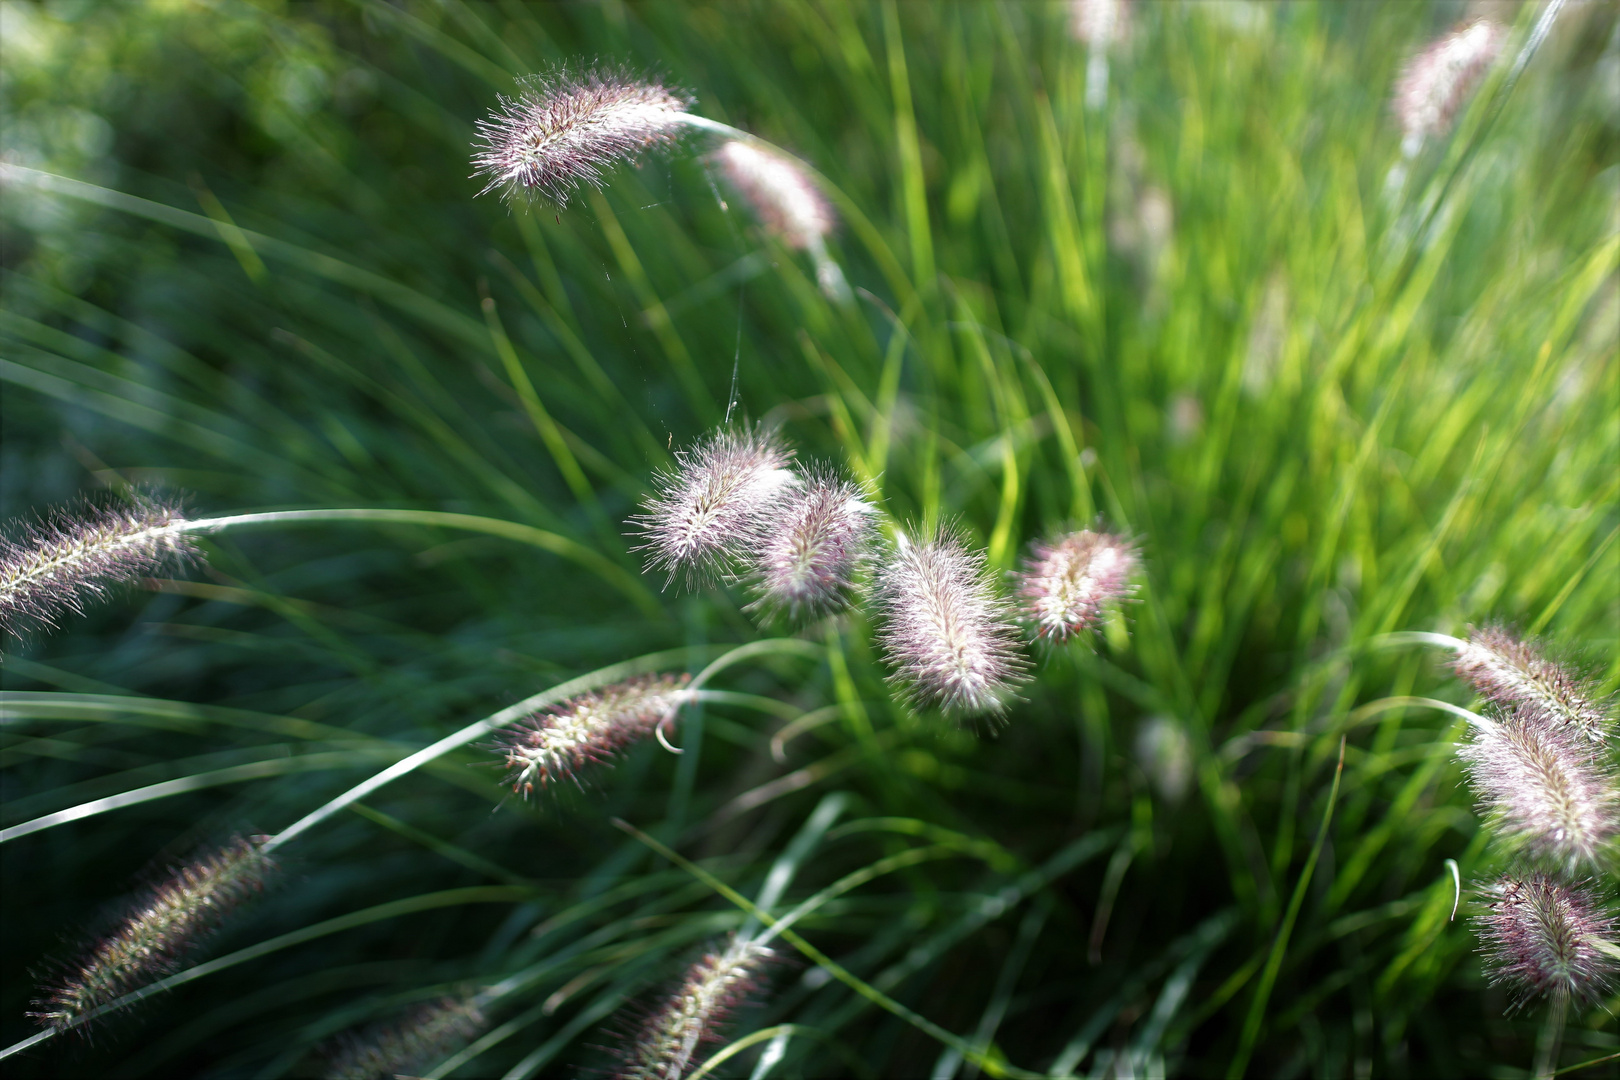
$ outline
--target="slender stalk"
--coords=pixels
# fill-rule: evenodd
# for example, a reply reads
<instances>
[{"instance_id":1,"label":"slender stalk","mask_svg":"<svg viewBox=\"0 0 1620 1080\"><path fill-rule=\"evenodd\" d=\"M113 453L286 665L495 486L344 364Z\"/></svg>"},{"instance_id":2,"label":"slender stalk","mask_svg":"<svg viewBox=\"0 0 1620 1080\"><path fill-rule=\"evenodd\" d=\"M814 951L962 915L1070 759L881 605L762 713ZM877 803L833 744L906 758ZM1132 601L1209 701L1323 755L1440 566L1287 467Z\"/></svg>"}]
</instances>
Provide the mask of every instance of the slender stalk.
<instances>
[{"instance_id":1,"label":"slender stalk","mask_svg":"<svg viewBox=\"0 0 1620 1080\"><path fill-rule=\"evenodd\" d=\"M1563 1034L1567 1019L1570 994L1566 987L1559 987L1552 993L1549 1009L1539 1038L1533 1075L1538 1080L1552 1077L1556 1074Z\"/></svg>"}]
</instances>

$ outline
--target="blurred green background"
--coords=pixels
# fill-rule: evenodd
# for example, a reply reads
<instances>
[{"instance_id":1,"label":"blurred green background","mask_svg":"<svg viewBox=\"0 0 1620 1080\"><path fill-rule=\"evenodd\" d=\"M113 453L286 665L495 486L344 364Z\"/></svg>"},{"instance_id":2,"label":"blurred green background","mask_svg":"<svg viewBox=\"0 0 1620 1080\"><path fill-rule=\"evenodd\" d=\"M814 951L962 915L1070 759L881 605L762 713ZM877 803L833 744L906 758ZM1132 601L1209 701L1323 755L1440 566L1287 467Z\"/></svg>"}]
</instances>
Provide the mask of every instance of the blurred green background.
<instances>
[{"instance_id":1,"label":"blurred green background","mask_svg":"<svg viewBox=\"0 0 1620 1080\"><path fill-rule=\"evenodd\" d=\"M1401 61L1466 17L1499 18L1520 46L1539 8L1508 3L1134 3L1103 109L1085 107L1086 52L1060 3L465 3L457 1L155 2L0 5L4 129L0 509L11 520L88 491L146 485L186 493L194 515L318 505L448 510L534 525L606 557L580 560L495 536L401 525L333 524L219 534L202 568L7 647L3 826L155 783L194 778L193 788L0 844L5 880L0 1040L26 1038L35 986L153 870L236 831L275 831L406 751L566 678L655 650L691 648L692 663L759 636L730 588L660 592L621 533L656 468L723 417L735 368L739 414L780 423L802 455L872 477L901 521L954 520L1007 571L1030 540L1101 517L1142 544L1141 594L1093 641L1035 650L1036 677L1000 728L909 715L890 698L863 614L802 630L823 656L770 656L731 669L717 686L777 702L710 706L685 716L680 758L643 746L580 790L515 801L484 750L455 753L287 847L281 884L230 925L206 956L293 934L284 945L7 1062L8 1076L300 1076L324 1039L454 988L530 973L491 1013L498 1037L447 1075L528 1077L606 1065L614 1010L657 993L706 942L741 923L737 908L608 823L623 816L752 897L777 859L795 866L794 901L877 860L932 842L946 850L828 902L799 929L857 977L995 1061L1054 1075L1526 1076L1541 1015L1487 986L1444 860L1457 859L1466 886L1496 872L1451 750L1461 727L1442 712L1378 704L1401 694L1468 702L1436 656L1380 636L1505 619L1620 688L1620 288L1620 8L1574 2L1517 82L1500 63L1448 138L1432 140L1387 194L1401 139L1388 99ZM764 235L738 199L723 203L698 137L559 210L473 198L471 127L522 74L585 58L611 59L691 90L698 111L788 147L830 180L843 226L831 245L859 299L829 305L805 259ZM970 1076L974 1064L798 957L732 1031L800 1024L771 1075ZM1620 1048L1611 1000L1571 1017L1565 1065ZM819 804L842 792L843 823L806 853L784 854ZM768 741L789 717L818 709L825 721L772 755ZM1340 747L1343 781L1319 846ZM754 1074L758 1046L720 1068Z\"/></svg>"}]
</instances>

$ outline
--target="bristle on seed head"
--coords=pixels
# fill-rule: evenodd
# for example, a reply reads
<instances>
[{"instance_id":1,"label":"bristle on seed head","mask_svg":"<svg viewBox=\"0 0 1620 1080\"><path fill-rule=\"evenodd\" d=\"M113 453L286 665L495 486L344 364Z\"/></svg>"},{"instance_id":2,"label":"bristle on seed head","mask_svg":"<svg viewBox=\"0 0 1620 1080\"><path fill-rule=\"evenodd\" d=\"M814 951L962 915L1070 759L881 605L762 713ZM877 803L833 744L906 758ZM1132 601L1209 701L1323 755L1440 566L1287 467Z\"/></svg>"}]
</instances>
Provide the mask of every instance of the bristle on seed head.
<instances>
[{"instance_id":1,"label":"bristle on seed head","mask_svg":"<svg viewBox=\"0 0 1620 1080\"><path fill-rule=\"evenodd\" d=\"M581 185L601 186L606 169L636 160L641 153L674 145L682 132L689 99L654 81L637 79L617 69L600 67L577 71L563 69L524 78L517 97L499 96L499 105L488 117L475 123L478 137L473 158L475 175L488 178L480 194L499 190L508 201L542 196L562 207Z\"/></svg>"},{"instance_id":2,"label":"bristle on seed head","mask_svg":"<svg viewBox=\"0 0 1620 1080\"><path fill-rule=\"evenodd\" d=\"M260 848L265 837L237 838L222 848L202 854L179 866L139 902L120 924L36 1002L41 1010L30 1014L43 1026L60 1031L77 1025L96 1010L157 977L174 971L181 959L221 925L232 910L261 890L274 865Z\"/></svg>"},{"instance_id":3,"label":"bristle on seed head","mask_svg":"<svg viewBox=\"0 0 1620 1080\"><path fill-rule=\"evenodd\" d=\"M690 449L676 452L676 468L655 478L655 493L643 505L643 513L631 518L643 537L649 570L664 571L671 582L679 572L692 579L731 571L758 548L777 503L801 482L790 468L792 453L772 434L758 428L720 430Z\"/></svg>"},{"instance_id":4,"label":"bristle on seed head","mask_svg":"<svg viewBox=\"0 0 1620 1080\"><path fill-rule=\"evenodd\" d=\"M1492 820L1496 834L1508 848L1537 862L1567 872L1604 865L1620 827L1620 788L1613 769L1571 728L1548 723L1541 714L1519 709L1473 731L1472 739L1458 750L1485 814Z\"/></svg>"},{"instance_id":5,"label":"bristle on seed head","mask_svg":"<svg viewBox=\"0 0 1620 1080\"><path fill-rule=\"evenodd\" d=\"M528 797L537 785L543 787L556 780L578 780L583 769L590 764L607 762L631 744L652 734L659 725L670 722L688 698L687 675L656 674L635 677L597 691L582 694L519 722L504 731L496 747L502 754L513 791Z\"/></svg>"},{"instance_id":6,"label":"bristle on seed head","mask_svg":"<svg viewBox=\"0 0 1620 1080\"><path fill-rule=\"evenodd\" d=\"M1038 636L1060 641L1094 627L1100 622L1107 604L1130 596L1132 578L1140 565L1136 547L1126 539L1107 532L1080 530L1047 542L1036 542L1019 578L1017 590L1024 619Z\"/></svg>"},{"instance_id":7,"label":"bristle on seed head","mask_svg":"<svg viewBox=\"0 0 1620 1080\"><path fill-rule=\"evenodd\" d=\"M624 1051L617 1080L678 1080L697 1064L697 1055L703 1044L718 1041L724 1023L760 985L762 968L775 956L769 948L734 938L722 949L714 949L688 968L680 985L646 1021Z\"/></svg>"},{"instance_id":8,"label":"bristle on seed head","mask_svg":"<svg viewBox=\"0 0 1620 1080\"><path fill-rule=\"evenodd\" d=\"M912 540L901 534L879 574L879 599L884 623L878 638L894 671L891 678L911 701L920 706L938 706L948 714L965 716L1003 713L1027 669L1009 606L999 593L980 552L970 551L954 533L944 529L934 536Z\"/></svg>"},{"instance_id":9,"label":"bristle on seed head","mask_svg":"<svg viewBox=\"0 0 1620 1080\"><path fill-rule=\"evenodd\" d=\"M1497 23L1482 19L1444 36L1407 60L1396 81L1393 107L1405 135L1407 152L1412 153L1425 139L1445 133L1501 51L1506 37L1504 29Z\"/></svg>"},{"instance_id":10,"label":"bristle on seed head","mask_svg":"<svg viewBox=\"0 0 1620 1080\"><path fill-rule=\"evenodd\" d=\"M188 562L197 551L184 530L188 523L177 504L148 495L138 495L125 504L87 505L51 511L37 522L20 526L16 539L0 538L0 629L19 636L29 624L53 628L66 613L81 614L87 605L108 595L114 585L132 583Z\"/></svg>"},{"instance_id":11,"label":"bristle on seed head","mask_svg":"<svg viewBox=\"0 0 1620 1080\"><path fill-rule=\"evenodd\" d=\"M465 996L452 996L417 1007L402 1018L337 1038L323 1053L325 1080L391 1080L402 1075L413 1075L438 1064L484 1029L487 1023L475 999Z\"/></svg>"},{"instance_id":12,"label":"bristle on seed head","mask_svg":"<svg viewBox=\"0 0 1620 1080\"><path fill-rule=\"evenodd\" d=\"M813 245L833 230L837 220L830 204L806 169L790 158L741 140L732 140L723 144L713 155L722 175L750 206L766 228L790 248L802 249Z\"/></svg>"},{"instance_id":13,"label":"bristle on seed head","mask_svg":"<svg viewBox=\"0 0 1620 1080\"><path fill-rule=\"evenodd\" d=\"M1498 624L1473 630L1457 652L1452 667L1483 697L1503 707L1541 716L1550 724L1569 728L1591 743L1598 743L1609 738L1611 723L1606 711L1590 692L1587 682L1569 669L1545 657L1541 651Z\"/></svg>"},{"instance_id":14,"label":"bristle on seed head","mask_svg":"<svg viewBox=\"0 0 1620 1080\"><path fill-rule=\"evenodd\" d=\"M1581 1002L1598 998L1608 992L1620 967L1620 941L1616 937L1616 922L1590 883L1566 883L1540 873L1523 877L1506 874L1489 891L1489 912L1476 920L1490 981L1516 990L1520 1007L1536 996L1564 993Z\"/></svg>"},{"instance_id":15,"label":"bristle on seed head","mask_svg":"<svg viewBox=\"0 0 1620 1080\"><path fill-rule=\"evenodd\" d=\"M751 577L756 599L752 606L768 614L785 613L791 620L836 611L848 602L859 574L868 557L875 530L873 518L875 509L856 485L827 473L812 472L800 485L790 490L777 504L762 531L762 537L754 556Z\"/></svg>"}]
</instances>

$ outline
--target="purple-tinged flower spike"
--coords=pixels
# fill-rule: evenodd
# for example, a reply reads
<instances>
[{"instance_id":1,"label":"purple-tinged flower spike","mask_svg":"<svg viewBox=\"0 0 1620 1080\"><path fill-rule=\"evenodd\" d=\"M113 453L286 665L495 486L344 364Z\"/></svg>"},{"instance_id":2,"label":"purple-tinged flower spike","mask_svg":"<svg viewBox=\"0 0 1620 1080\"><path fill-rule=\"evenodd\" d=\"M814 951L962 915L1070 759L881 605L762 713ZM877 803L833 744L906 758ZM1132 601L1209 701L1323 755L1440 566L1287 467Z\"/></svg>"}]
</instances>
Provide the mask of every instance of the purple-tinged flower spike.
<instances>
[{"instance_id":1,"label":"purple-tinged flower spike","mask_svg":"<svg viewBox=\"0 0 1620 1080\"><path fill-rule=\"evenodd\" d=\"M1395 84L1393 107L1403 131L1403 152L1408 158L1415 155L1425 139L1441 135L1449 129L1457 113L1472 94L1502 49L1507 34L1498 23L1482 19L1444 36L1407 60Z\"/></svg>"},{"instance_id":2,"label":"purple-tinged flower spike","mask_svg":"<svg viewBox=\"0 0 1620 1080\"><path fill-rule=\"evenodd\" d=\"M326 1052L323 1075L329 1080L390 1080L401 1075L413 1075L438 1064L481 1032L487 1023L474 998L453 996L418 1007L399 1020L374 1026L363 1032L340 1037Z\"/></svg>"},{"instance_id":3,"label":"purple-tinged flower spike","mask_svg":"<svg viewBox=\"0 0 1620 1080\"><path fill-rule=\"evenodd\" d=\"M1512 850L1522 851L1535 861L1569 872L1602 864L1620 827L1620 789L1613 769L1593 753L1573 729L1547 724L1534 713L1519 709L1488 725L1476 726L1472 739L1458 750L1475 791L1501 840Z\"/></svg>"},{"instance_id":4,"label":"purple-tinged flower spike","mask_svg":"<svg viewBox=\"0 0 1620 1080\"><path fill-rule=\"evenodd\" d=\"M1602 707L1591 697L1584 680L1571 671L1543 656L1535 647L1519 639L1499 625L1473 630L1458 650L1452 666L1458 675L1473 685L1479 694L1496 704L1538 716L1551 725L1572 728L1589 742L1600 743L1609 736L1610 721Z\"/></svg>"},{"instance_id":5,"label":"purple-tinged flower spike","mask_svg":"<svg viewBox=\"0 0 1620 1080\"><path fill-rule=\"evenodd\" d=\"M655 495L644 504L644 513L632 518L646 541L640 549L648 551L648 568L665 571L670 581L683 570L691 579L728 570L758 548L775 504L800 482L790 468L792 453L773 435L757 429L720 430L690 450L676 451L677 468L655 478Z\"/></svg>"},{"instance_id":6,"label":"purple-tinged flower spike","mask_svg":"<svg viewBox=\"0 0 1620 1080\"><path fill-rule=\"evenodd\" d=\"M702 1044L718 1041L720 1028L760 985L762 968L775 956L770 948L733 938L724 950L711 951L688 969L678 989L648 1018L624 1052L620 1069L615 1075L620 1080L680 1080L696 1063L696 1056Z\"/></svg>"},{"instance_id":7,"label":"purple-tinged flower spike","mask_svg":"<svg viewBox=\"0 0 1620 1080\"><path fill-rule=\"evenodd\" d=\"M712 156L725 180L746 200L765 227L789 248L808 251L815 263L819 287L829 298L840 301L848 299L849 289L840 267L827 253L824 239L834 230L837 219L831 205L806 168L796 160L737 138L724 143Z\"/></svg>"},{"instance_id":8,"label":"purple-tinged flower spike","mask_svg":"<svg viewBox=\"0 0 1620 1080\"><path fill-rule=\"evenodd\" d=\"M947 714L970 715L1003 712L1027 669L1009 606L999 594L981 552L971 551L948 530L932 538L913 541L900 534L894 551L880 572L879 600L884 618L879 640L894 671L891 679L915 705L939 705Z\"/></svg>"},{"instance_id":9,"label":"purple-tinged flower spike","mask_svg":"<svg viewBox=\"0 0 1620 1080\"><path fill-rule=\"evenodd\" d=\"M221 925L230 912L261 889L275 864L259 849L264 837L237 838L222 848L203 854L180 866L146 896L111 934L98 944L54 987L48 988L32 1017L45 1027L60 1031L77 1025L98 1008L175 969L182 958Z\"/></svg>"},{"instance_id":10,"label":"purple-tinged flower spike","mask_svg":"<svg viewBox=\"0 0 1620 1080\"><path fill-rule=\"evenodd\" d=\"M1130 596L1131 580L1141 562L1133 543L1112 533L1083 530L1063 535L1052 542L1037 542L1018 579L1018 595L1022 602L1023 618L1033 627L1036 635L1061 641L1098 625L1107 604Z\"/></svg>"},{"instance_id":11,"label":"purple-tinged flower spike","mask_svg":"<svg viewBox=\"0 0 1620 1080\"><path fill-rule=\"evenodd\" d=\"M684 689L690 676L661 674L638 676L599 690L582 694L506 728L497 744L509 773L507 780L515 792L529 797L537 784L543 787L555 780L575 780L588 764L607 762L629 745L648 736L672 720L691 694Z\"/></svg>"},{"instance_id":12,"label":"purple-tinged flower spike","mask_svg":"<svg viewBox=\"0 0 1620 1080\"><path fill-rule=\"evenodd\" d=\"M637 158L641 153L675 144L684 128L689 99L656 82L638 79L609 67L579 71L564 69L523 78L517 98L499 97L499 106L487 118L476 123L478 139L473 157L474 175L488 177L480 195L499 189L508 201L544 195L562 207L581 185L601 186L605 169Z\"/></svg>"},{"instance_id":13,"label":"purple-tinged flower spike","mask_svg":"<svg viewBox=\"0 0 1620 1080\"><path fill-rule=\"evenodd\" d=\"M1562 993L1582 1002L1606 994L1620 968L1620 941L1616 937L1616 922L1590 883L1568 884L1539 873L1527 877L1503 876L1491 889L1490 912L1478 918L1477 925L1491 984L1506 984L1519 994L1518 1007L1535 996Z\"/></svg>"},{"instance_id":14,"label":"purple-tinged flower spike","mask_svg":"<svg viewBox=\"0 0 1620 1080\"><path fill-rule=\"evenodd\" d=\"M752 606L769 615L784 611L792 620L838 610L848 602L873 540L875 508L865 499L857 486L828 474L814 473L778 504L765 529L765 535L755 555L752 579L757 599Z\"/></svg>"},{"instance_id":15,"label":"purple-tinged flower spike","mask_svg":"<svg viewBox=\"0 0 1620 1080\"><path fill-rule=\"evenodd\" d=\"M105 597L113 584L134 582L195 557L197 551L184 532L190 523L181 514L177 505L140 495L127 505L94 506L53 511L37 523L24 526L20 540L0 539L0 628L18 635L29 622L53 628L65 612L80 614L88 602Z\"/></svg>"}]
</instances>

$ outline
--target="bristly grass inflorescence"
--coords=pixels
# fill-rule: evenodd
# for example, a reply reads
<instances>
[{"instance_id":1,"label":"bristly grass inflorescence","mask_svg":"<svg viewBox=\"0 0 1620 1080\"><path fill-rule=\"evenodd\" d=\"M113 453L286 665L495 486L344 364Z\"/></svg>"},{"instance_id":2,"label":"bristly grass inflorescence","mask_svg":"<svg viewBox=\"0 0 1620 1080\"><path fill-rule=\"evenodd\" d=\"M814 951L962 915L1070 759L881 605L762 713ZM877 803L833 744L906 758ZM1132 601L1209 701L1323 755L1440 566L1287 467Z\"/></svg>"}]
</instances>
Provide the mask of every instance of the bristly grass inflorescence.
<instances>
[{"instance_id":1,"label":"bristly grass inflorescence","mask_svg":"<svg viewBox=\"0 0 1620 1080\"><path fill-rule=\"evenodd\" d=\"M411 1074L437 1064L484 1029L487 1022L474 997L452 996L416 1007L402 1018L337 1038L326 1051L322 1075L328 1080L390 1080L394 1077Z\"/></svg>"},{"instance_id":2,"label":"bristly grass inflorescence","mask_svg":"<svg viewBox=\"0 0 1620 1080\"><path fill-rule=\"evenodd\" d=\"M24 526L20 539L0 538L0 628L16 636L31 623L53 628L64 613L82 613L87 603L107 596L114 584L129 584L189 561L198 553L184 531L188 523L176 503L140 493L124 504L79 506L52 511L33 524Z\"/></svg>"},{"instance_id":3,"label":"bristly grass inflorescence","mask_svg":"<svg viewBox=\"0 0 1620 1080\"><path fill-rule=\"evenodd\" d=\"M939 707L951 715L999 714L1006 709L1027 669L1010 605L999 593L981 552L970 550L952 530L942 528L933 535L911 539L901 532L879 575L878 598L884 622L878 638L894 670L892 680L915 705Z\"/></svg>"},{"instance_id":4,"label":"bristly grass inflorescence","mask_svg":"<svg viewBox=\"0 0 1620 1080\"><path fill-rule=\"evenodd\" d=\"M770 948L735 937L722 949L712 949L688 968L679 986L644 1023L622 1053L621 1064L615 1075L620 1080L679 1080L696 1062L696 1056L703 1044L717 1041L721 1027L760 985L762 968L775 957Z\"/></svg>"},{"instance_id":5,"label":"bristly grass inflorescence","mask_svg":"<svg viewBox=\"0 0 1620 1080\"><path fill-rule=\"evenodd\" d=\"M687 698L688 675L642 675L596 691L585 693L519 722L503 732L497 746L509 771L507 781L516 792L528 797L537 784L543 787L556 780L578 780L586 765L606 762L632 743L646 737L672 720Z\"/></svg>"},{"instance_id":6,"label":"bristly grass inflorescence","mask_svg":"<svg viewBox=\"0 0 1620 1080\"><path fill-rule=\"evenodd\" d=\"M62 1030L82 1022L95 1010L170 971L244 901L261 891L275 864L259 849L264 837L237 837L224 847L196 856L179 867L145 896L111 933L93 948L36 1002L40 1010L31 1014L42 1026Z\"/></svg>"},{"instance_id":7,"label":"bristly grass inflorescence","mask_svg":"<svg viewBox=\"0 0 1620 1080\"><path fill-rule=\"evenodd\" d=\"M1038 636L1061 641L1099 625L1108 604L1130 596L1132 578L1141 564L1135 545L1123 537L1104 531L1082 530L1061 535L1054 540L1035 543L1018 579L1017 593L1020 599L1022 616Z\"/></svg>"},{"instance_id":8,"label":"bristly grass inflorescence","mask_svg":"<svg viewBox=\"0 0 1620 1080\"><path fill-rule=\"evenodd\" d=\"M1408 156L1415 154L1425 140L1445 133L1502 49L1506 35L1501 25L1487 19L1479 19L1435 41L1406 61L1395 85L1393 107L1404 134L1403 151Z\"/></svg>"},{"instance_id":9,"label":"bristly grass inflorescence","mask_svg":"<svg viewBox=\"0 0 1620 1080\"><path fill-rule=\"evenodd\" d=\"M875 534L875 509L856 485L825 471L813 471L776 504L754 557L750 576L756 598L751 606L769 615L784 613L792 620L834 612L849 603Z\"/></svg>"},{"instance_id":10,"label":"bristly grass inflorescence","mask_svg":"<svg viewBox=\"0 0 1620 1080\"><path fill-rule=\"evenodd\" d=\"M1489 889L1489 911L1476 920L1488 963L1490 982L1511 987L1517 993L1516 1007L1521 1007L1535 996L1565 993L1578 1002L1592 1000L1608 992L1620 967L1620 943L1615 940L1616 921L1590 883L1567 883L1540 873L1526 876L1505 875Z\"/></svg>"},{"instance_id":11,"label":"bristly grass inflorescence","mask_svg":"<svg viewBox=\"0 0 1620 1080\"><path fill-rule=\"evenodd\" d=\"M1608 738L1610 722L1606 711L1591 693L1589 682L1570 669L1544 656L1539 649L1516 636L1499 624L1473 629L1457 651L1452 668L1481 695L1493 703L1535 715L1549 725L1568 728L1590 743L1600 743Z\"/></svg>"},{"instance_id":12,"label":"bristly grass inflorescence","mask_svg":"<svg viewBox=\"0 0 1620 1080\"><path fill-rule=\"evenodd\" d=\"M478 140L473 159L475 175L488 178L480 194L499 190L508 201L544 196L562 207L581 185L601 186L607 168L636 160L643 152L671 146L679 140L690 99L658 82L635 78L614 67L594 67L577 70L564 68L523 78L516 97L499 96L499 106L476 125Z\"/></svg>"},{"instance_id":13,"label":"bristly grass inflorescence","mask_svg":"<svg viewBox=\"0 0 1620 1080\"><path fill-rule=\"evenodd\" d=\"M723 177L744 198L765 227L790 248L802 249L827 236L836 225L836 217L828 201L802 166L795 161L742 140L728 140L712 155Z\"/></svg>"},{"instance_id":14,"label":"bristly grass inflorescence","mask_svg":"<svg viewBox=\"0 0 1620 1080\"><path fill-rule=\"evenodd\" d=\"M676 452L676 468L655 477L655 493L643 505L643 513L632 518L644 540L648 569L667 573L666 586L680 572L695 580L734 570L760 546L778 501L801 482L790 467L793 455L774 434L757 427L718 431L693 448Z\"/></svg>"}]
</instances>

